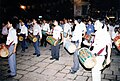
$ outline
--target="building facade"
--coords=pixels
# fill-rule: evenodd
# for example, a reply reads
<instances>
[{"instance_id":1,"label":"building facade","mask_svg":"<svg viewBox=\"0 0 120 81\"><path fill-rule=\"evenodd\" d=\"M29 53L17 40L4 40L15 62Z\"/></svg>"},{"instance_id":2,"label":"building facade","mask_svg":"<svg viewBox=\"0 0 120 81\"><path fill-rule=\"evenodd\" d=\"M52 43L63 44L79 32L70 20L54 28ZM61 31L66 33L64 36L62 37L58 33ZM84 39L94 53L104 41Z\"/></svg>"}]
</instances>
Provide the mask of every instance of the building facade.
<instances>
[{"instance_id":1,"label":"building facade","mask_svg":"<svg viewBox=\"0 0 120 81\"><path fill-rule=\"evenodd\" d=\"M89 6L89 1L87 0L74 0L74 17L79 16L86 16L88 14Z\"/></svg>"}]
</instances>

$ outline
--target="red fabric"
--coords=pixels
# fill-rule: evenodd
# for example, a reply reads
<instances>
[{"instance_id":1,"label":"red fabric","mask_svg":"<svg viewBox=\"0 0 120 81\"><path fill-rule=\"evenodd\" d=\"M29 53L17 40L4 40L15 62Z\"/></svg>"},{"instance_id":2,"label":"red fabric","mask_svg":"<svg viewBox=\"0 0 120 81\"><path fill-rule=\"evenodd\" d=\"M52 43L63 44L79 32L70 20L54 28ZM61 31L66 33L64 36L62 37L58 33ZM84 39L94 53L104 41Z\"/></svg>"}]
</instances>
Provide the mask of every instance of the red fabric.
<instances>
[{"instance_id":1,"label":"red fabric","mask_svg":"<svg viewBox=\"0 0 120 81\"><path fill-rule=\"evenodd\" d=\"M13 40L7 47L7 49L10 47L13 42Z\"/></svg>"},{"instance_id":2,"label":"red fabric","mask_svg":"<svg viewBox=\"0 0 120 81\"><path fill-rule=\"evenodd\" d=\"M98 55L100 55L104 49L103 47L97 54Z\"/></svg>"}]
</instances>

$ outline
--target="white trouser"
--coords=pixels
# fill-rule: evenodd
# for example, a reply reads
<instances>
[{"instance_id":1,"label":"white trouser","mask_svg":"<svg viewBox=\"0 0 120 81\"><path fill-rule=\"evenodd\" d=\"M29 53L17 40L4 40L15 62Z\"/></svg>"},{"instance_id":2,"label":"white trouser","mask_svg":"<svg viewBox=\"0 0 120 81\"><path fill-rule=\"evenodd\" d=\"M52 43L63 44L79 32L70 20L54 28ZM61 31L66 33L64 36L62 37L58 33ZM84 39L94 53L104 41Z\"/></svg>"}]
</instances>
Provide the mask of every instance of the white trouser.
<instances>
[{"instance_id":1,"label":"white trouser","mask_svg":"<svg viewBox=\"0 0 120 81\"><path fill-rule=\"evenodd\" d=\"M101 81L101 73L102 65L105 59L105 56L97 56L96 59L96 64L92 69L92 81Z\"/></svg>"},{"instance_id":2,"label":"white trouser","mask_svg":"<svg viewBox=\"0 0 120 81\"><path fill-rule=\"evenodd\" d=\"M69 39L64 37L63 44L63 48L65 45L66 41L70 40Z\"/></svg>"}]
</instances>

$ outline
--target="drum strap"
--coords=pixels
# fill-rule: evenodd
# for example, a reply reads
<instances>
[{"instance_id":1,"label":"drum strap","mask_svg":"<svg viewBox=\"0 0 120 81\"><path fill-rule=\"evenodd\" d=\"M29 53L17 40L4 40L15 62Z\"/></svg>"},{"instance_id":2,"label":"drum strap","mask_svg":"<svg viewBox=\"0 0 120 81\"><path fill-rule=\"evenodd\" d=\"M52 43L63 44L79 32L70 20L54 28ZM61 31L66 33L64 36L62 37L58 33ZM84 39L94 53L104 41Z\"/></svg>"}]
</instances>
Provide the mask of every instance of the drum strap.
<instances>
[{"instance_id":1,"label":"drum strap","mask_svg":"<svg viewBox=\"0 0 120 81\"><path fill-rule=\"evenodd\" d=\"M103 52L104 48L102 48L97 54L98 56Z\"/></svg>"},{"instance_id":2,"label":"drum strap","mask_svg":"<svg viewBox=\"0 0 120 81\"><path fill-rule=\"evenodd\" d=\"M12 45L13 41L8 45L7 44L7 49Z\"/></svg>"}]
</instances>

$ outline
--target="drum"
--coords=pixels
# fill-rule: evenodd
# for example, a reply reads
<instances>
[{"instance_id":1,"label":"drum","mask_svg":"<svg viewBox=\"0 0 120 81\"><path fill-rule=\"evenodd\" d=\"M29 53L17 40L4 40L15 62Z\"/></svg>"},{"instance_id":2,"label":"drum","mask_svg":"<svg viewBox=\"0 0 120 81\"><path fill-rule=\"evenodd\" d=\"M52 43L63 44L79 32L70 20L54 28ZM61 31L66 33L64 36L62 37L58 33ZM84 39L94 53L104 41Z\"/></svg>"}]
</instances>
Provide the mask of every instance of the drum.
<instances>
[{"instance_id":1,"label":"drum","mask_svg":"<svg viewBox=\"0 0 120 81\"><path fill-rule=\"evenodd\" d=\"M113 40L119 51L120 51L120 36L116 36Z\"/></svg>"},{"instance_id":2,"label":"drum","mask_svg":"<svg viewBox=\"0 0 120 81\"><path fill-rule=\"evenodd\" d=\"M29 34L28 37L32 42L36 42L37 41L37 37L33 36L35 35Z\"/></svg>"},{"instance_id":3,"label":"drum","mask_svg":"<svg viewBox=\"0 0 120 81\"><path fill-rule=\"evenodd\" d=\"M59 40L54 39L52 36L47 36L46 41L52 45L55 46L61 43L61 41Z\"/></svg>"},{"instance_id":4,"label":"drum","mask_svg":"<svg viewBox=\"0 0 120 81\"><path fill-rule=\"evenodd\" d=\"M23 37L21 36L18 37L19 41L23 41Z\"/></svg>"},{"instance_id":5,"label":"drum","mask_svg":"<svg viewBox=\"0 0 120 81\"><path fill-rule=\"evenodd\" d=\"M9 52L5 44L0 44L0 56L3 57L7 57L9 53Z\"/></svg>"},{"instance_id":6,"label":"drum","mask_svg":"<svg viewBox=\"0 0 120 81\"><path fill-rule=\"evenodd\" d=\"M89 68L89 69L94 67L96 63L96 61L95 57L91 52L89 49L84 47L84 48L79 49L78 53L79 51L79 53L78 57L80 61L84 66L85 68Z\"/></svg>"},{"instance_id":7,"label":"drum","mask_svg":"<svg viewBox=\"0 0 120 81\"><path fill-rule=\"evenodd\" d=\"M65 44L65 46L64 46L67 51L71 54L73 54L76 50L76 48L75 44L70 41L66 41Z\"/></svg>"},{"instance_id":8,"label":"drum","mask_svg":"<svg viewBox=\"0 0 120 81\"><path fill-rule=\"evenodd\" d=\"M91 36L87 34L85 34L83 38L89 41L91 40Z\"/></svg>"},{"instance_id":9,"label":"drum","mask_svg":"<svg viewBox=\"0 0 120 81\"><path fill-rule=\"evenodd\" d=\"M23 41L25 37L25 34L20 34L18 37L19 42L20 41Z\"/></svg>"}]
</instances>

